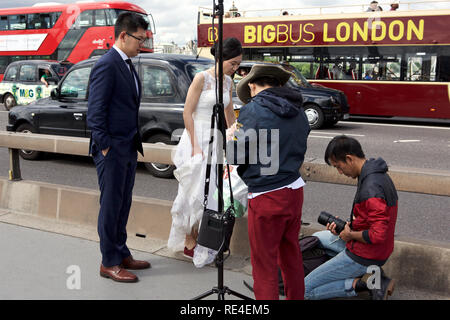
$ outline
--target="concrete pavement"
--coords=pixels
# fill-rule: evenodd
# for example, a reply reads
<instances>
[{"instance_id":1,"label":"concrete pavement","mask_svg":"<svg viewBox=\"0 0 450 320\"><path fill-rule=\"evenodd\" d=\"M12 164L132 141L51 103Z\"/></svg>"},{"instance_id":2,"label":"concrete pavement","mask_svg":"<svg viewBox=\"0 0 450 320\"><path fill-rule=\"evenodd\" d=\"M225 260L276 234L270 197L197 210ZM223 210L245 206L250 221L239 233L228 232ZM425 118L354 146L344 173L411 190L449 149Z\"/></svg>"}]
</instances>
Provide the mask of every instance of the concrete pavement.
<instances>
[{"instance_id":1,"label":"concrete pavement","mask_svg":"<svg viewBox=\"0 0 450 320\"><path fill-rule=\"evenodd\" d=\"M154 299L159 300L190 299L217 285L217 269L209 266L198 269L190 262L169 253L161 240L144 239L132 236L128 239L128 244L135 258L151 261L152 269L135 271L141 281L131 284L117 283L99 276L100 251L95 228L59 222L53 220L14 214L2 211L0 215L0 250L1 254L0 270L9 276L0 278L0 300L21 299L52 299L77 300L82 299L95 300L99 299L126 300ZM253 298L252 294L243 284L243 280L252 283L247 261L241 261L232 257L225 262L224 284L234 290ZM397 287L391 299L398 300L413 300L450 299L449 297ZM209 297L209 299L217 300L217 294ZM227 300L236 299L232 296L225 296Z\"/></svg>"}]
</instances>

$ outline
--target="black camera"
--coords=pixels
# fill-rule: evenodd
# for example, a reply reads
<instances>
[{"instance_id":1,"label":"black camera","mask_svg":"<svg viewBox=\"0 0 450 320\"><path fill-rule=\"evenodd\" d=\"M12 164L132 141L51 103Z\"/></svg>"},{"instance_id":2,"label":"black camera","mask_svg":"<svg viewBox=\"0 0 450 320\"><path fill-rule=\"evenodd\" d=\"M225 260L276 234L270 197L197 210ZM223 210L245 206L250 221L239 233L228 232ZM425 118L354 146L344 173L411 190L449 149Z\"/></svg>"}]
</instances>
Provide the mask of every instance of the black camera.
<instances>
[{"instance_id":1,"label":"black camera","mask_svg":"<svg viewBox=\"0 0 450 320\"><path fill-rule=\"evenodd\" d=\"M319 216L318 218L318 222L323 225L326 226L328 222L329 223L331 224L333 221L336 225L335 231L339 234L344 230L346 223L345 221L338 218L324 211L322 211Z\"/></svg>"}]
</instances>

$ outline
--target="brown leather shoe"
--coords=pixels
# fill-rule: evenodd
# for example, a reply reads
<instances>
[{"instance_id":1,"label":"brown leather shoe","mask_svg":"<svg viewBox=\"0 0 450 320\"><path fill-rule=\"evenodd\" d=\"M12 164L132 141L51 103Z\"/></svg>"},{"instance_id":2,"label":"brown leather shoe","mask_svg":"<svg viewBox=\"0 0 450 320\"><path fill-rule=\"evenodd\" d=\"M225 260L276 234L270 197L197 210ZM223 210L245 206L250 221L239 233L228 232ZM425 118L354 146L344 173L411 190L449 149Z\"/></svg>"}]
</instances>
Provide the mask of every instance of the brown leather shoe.
<instances>
[{"instance_id":1,"label":"brown leather shoe","mask_svg":"<svg viewBox=\"0 0 450 320\"><path fill-rule=\"evenodd\" d=\"M130 256L124 259L123 260L120 266L121 267L127 269L135 270L146 269L151 268L151 264L149 262L140 260L135 260L130 254Z\"/></svg>"},{"instance_id":2,"label":"brown leather shoe","mask_svg":"<svg viewBox=\"0 0 450 320\"><path fill-rule=\"evenodd\" d=\"M100 271L100 276L111 279L118 282L129 282L129 283L138 281L138 277L132 273L119 266L105 267L101 264Z\"/></svg>"}]
</instances>

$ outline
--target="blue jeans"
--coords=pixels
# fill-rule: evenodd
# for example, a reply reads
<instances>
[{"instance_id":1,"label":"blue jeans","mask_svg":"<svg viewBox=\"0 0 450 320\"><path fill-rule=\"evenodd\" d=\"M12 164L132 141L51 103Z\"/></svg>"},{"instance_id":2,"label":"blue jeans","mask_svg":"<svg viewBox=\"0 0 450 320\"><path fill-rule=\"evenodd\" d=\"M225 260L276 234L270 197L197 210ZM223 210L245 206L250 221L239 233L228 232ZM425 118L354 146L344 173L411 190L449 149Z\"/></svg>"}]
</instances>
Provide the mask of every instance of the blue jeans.
<instances>
[{"instance_id":1,"label":"blue jeans","mask_svg":"<svg viewBox=\"0 0 450 320\"><path fill-rule=\"evenodd\" d=\"M314 233L320 240L321 246L332 258L314 270L305 277L305 299L316 300L327 299L339 297L352 297L357 295L352 285L354 280L367 272L367 267L352 260L345 252L345 242L327 230Z\"/></svg>"}]
</instances>

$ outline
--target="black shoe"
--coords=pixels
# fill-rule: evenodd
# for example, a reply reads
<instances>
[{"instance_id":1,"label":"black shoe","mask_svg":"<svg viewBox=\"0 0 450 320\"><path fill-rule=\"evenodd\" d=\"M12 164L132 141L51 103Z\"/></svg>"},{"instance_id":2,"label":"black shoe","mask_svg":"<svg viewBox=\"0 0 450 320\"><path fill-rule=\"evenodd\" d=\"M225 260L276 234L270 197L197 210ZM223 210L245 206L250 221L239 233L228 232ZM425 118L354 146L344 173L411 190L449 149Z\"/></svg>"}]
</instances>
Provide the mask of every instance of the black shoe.
<instances>
[{"instance_id":1,"label":"black shoe","mask_svg":"<svg viewBox=\"0 0 450 320\"><path fill-rule=\"evenodd\" d=\"M373 289L371 290L372 300L387 300L388 295L392 295L395 285L395 280L391 279L387 277L382 272L381 278L380 289Z\"/></svg>"}]
</instances>

